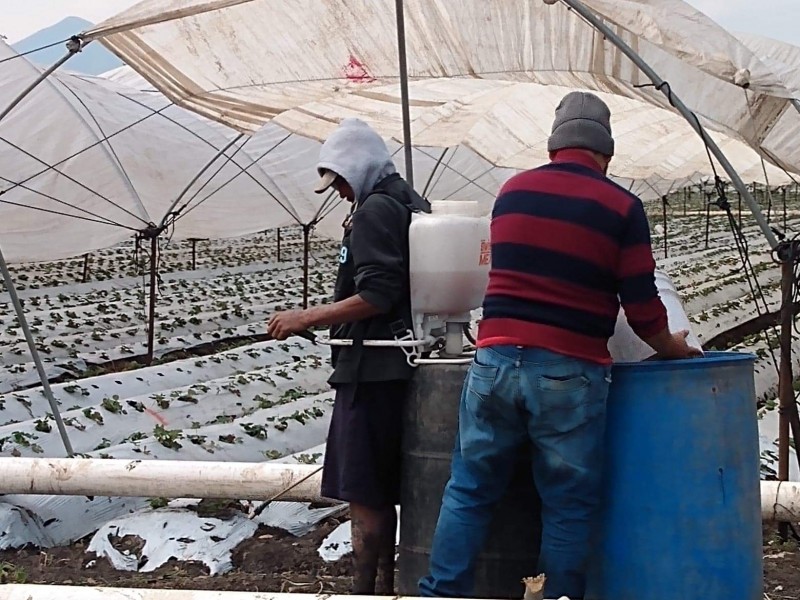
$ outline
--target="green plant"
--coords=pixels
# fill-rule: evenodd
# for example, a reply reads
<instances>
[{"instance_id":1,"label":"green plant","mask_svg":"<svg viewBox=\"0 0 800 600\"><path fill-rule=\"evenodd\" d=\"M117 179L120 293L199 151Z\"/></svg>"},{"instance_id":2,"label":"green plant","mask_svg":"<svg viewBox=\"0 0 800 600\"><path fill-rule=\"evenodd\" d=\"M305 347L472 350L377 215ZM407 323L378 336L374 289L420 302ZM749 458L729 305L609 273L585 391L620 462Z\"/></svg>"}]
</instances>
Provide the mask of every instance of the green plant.
<instances>
[{"instance_id":1,"label":"green plant","mask_svg":"<svg viewBox=\"0 0 800 600\"><path fill-rule=\"evenodd\" d=\"M322 453L316 453L312 454L302 454L296 458L299 463L312 465L317 463L318 459L322 456Z\"/></svg>"},{"instance_id":2,"label":"green plant","mask_svg":"<svg viewBox=\"0 0 800 600\"><path fill-rule=\"evenodd\" d=\"M49 420L46 416L45 418L35 420L35 430L45 433L48 433L52 431L52 427L49 422Z\"/></svg>"},{"instance_id":3,"label":"green plant","mask_svg":"<svg viewBox=\"0 0 800 600\"><path fill-rule=\"evenodd\" d=\"M180 430L167 430L160 424L155 426L153 433L156 440L165 447L177 450L183 446L177 441L184 437Z\"/></svg>"},{"instance_id":4,"label":"green plant","mask_svg":"<svg viewBox=\"0 0 800 600\"><path fill-rule=\"evenodd\" d=\"M100 425L103 425L104 420L101 414L97 411L91 408L87 408L82 411L85 417L89 419L94 421Z\"/></svg>"},{"instance_id":5,"label":"green plant","mask_svg":"<svg viewBox=\"0 0 800 600\"><path fill-rule=\"evenodd\" d=\"M8 562L0 563L0 584L24 584L27 580L27 574L24 568L16 566Z\"/></svg>"},{"instance_id":6,"label":"green plant","mask_svg":"<svg viewBox=\"0 0 800 600\"><path fill-rule=\"evenodd\" d=\"M264 425L260 425L252 423L244 423L240 425L248 435L257 439L261 440L265 440L268 436L267 427Z\"/></svg>"},{"instance_id":7,"label":"green plant","mask_svg":"<svg viewBox=\"0 0 800 600\"><path fill-rule=\"evenodd\" d=\"M167 507L169 503L169 500L165 498L160 497L158 498L152 498L148 500L150 507L154 510L162 508Z\"/></svg>"},{"instance_id":8,"label":"green plant","mask_svg":"<svg viewBox=\"0 0 800 600\"><path fill-rule=\"evenodd\" d=\"M109 412L117 414L122 412L122 406L118 395L114 395L110 398L106 397L102 399L101 406Z\"/></svg>"}]
</instances>

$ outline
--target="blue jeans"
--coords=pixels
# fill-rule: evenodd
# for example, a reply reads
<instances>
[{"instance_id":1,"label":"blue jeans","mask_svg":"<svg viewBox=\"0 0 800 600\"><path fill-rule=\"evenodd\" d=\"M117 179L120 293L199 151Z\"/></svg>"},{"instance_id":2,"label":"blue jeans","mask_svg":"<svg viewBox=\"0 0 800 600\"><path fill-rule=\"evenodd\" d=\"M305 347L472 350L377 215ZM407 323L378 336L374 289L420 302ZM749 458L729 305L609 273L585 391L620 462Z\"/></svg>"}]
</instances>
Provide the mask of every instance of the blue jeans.
<instances>
[{"instance_id":1,"label":"blue jeans","mask_svg":"<svg viewBox=\"0 0 800 600\"><path fill-rule=\"evenodd\" d=\"M581 599L585 592L586 572L601 494L606 407L611 368L542 350L499 346L478 350L466 380L460 404L459 429L452 461L451 476L445 490L432 547L429 574L420 580L420 596L469 597L473 594L475 561L484 544L495 506L507 489L513 473L514 459L522 445L532 443L532 468L534 480L542 501L542 539L538 572L546 575L545 597Z\"/></svg>"}]
</instances>

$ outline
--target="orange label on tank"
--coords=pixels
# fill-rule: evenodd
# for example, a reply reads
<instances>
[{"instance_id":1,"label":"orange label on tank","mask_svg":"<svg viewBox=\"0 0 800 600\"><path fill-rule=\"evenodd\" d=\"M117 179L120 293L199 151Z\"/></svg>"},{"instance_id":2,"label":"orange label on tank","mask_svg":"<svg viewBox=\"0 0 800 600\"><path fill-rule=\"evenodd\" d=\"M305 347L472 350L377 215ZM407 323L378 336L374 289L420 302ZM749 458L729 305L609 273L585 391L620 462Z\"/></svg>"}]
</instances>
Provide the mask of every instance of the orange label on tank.
<instances>
[{"instance_id":1,"label":"orange label on tank","mask_svg":"<svg viewBox=\"0 0 800 600\"><path fill-rule=\"evenodd\" d=\"M491 264L491 245L490 241L486 240L482 240L480 246L480 251L479 266L483 266Z\"/></svg>"}]
</instances>

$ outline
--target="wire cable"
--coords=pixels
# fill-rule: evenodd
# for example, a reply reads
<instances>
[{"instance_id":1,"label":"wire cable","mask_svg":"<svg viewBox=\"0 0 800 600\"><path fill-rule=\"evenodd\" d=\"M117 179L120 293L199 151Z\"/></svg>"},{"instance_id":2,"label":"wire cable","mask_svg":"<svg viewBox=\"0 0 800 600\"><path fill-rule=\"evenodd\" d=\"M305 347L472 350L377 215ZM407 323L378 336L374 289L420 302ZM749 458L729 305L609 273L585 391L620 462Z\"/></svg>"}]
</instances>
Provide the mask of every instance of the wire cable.
<instances>
[{"instance_id":1,"label":"wire cable","mask_svg":"<svg viewBox=\"0 0 800 600\"><path fill-rule=\"evenodd\" d=\"M83 212L95 218L97 222L112 226L128 229L132 231L139 231L132 227L121 224L107 217L102 216L85 209L78 207L38 190L31 188L26 185L21 185L22 189L46 198L58 204L64 205L72 209ZM3 199L0 194L0 202L8 204L41 211L68 217L81 218L71 214L37 207L30 206ZM0 175L0 179L12 183L13 182ZM93 220L89 219L84 218L84 220Z\"/></svg>"},{"instance_id":2,"label":"wire cable","mask_svg":"<svg viewBox=\"0 0 800 600\"><path fill-rule=\"evenodd\" d=\"M102 194L63 172L55 168L26 150L4 138L0 136L0 141L4 142L35 161L50 168L57 173L86 191L98 197L123 212L147 225L147 221L134 213L119 205ZM16 183L10 180L9 183Z\"/></svg>"},{"instance_id":3,"label":"wire cable","mask_svg":"<svg viewBox=\"0 0 800 600\"><path fill-rule=\"evenodd\" d=\"M15 55L1 59L0 60L0 64L16 59L60 45L63 45L70 41L73 38L68 38L63 40L49 44L44 46L20 53L16 53Z\"/></svg>"}]
</instances>

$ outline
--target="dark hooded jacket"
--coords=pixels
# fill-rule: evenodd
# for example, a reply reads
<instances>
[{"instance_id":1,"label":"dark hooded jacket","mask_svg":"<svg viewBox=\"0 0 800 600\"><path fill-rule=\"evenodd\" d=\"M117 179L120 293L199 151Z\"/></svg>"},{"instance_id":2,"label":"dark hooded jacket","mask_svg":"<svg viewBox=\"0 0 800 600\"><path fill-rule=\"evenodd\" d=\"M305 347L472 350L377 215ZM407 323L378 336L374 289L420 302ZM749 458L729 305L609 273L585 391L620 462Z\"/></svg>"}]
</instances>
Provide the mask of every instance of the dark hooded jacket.
<instances>
[{"instance_id":1,"label":"dark hooded jacket","mask_svg":"<svg viewBox=\"0 0 800 600\"><path fill-rule=\"evenodd\" d=\"M408 230L413 212L430 211L429 205L397 174L383 140L362 122L355 119L347 119L321 149L319 169L330 169L342 176L353 188L356 199L351 213L345 223L345 230L339 257L339 267L334 294L336 302L358 295L382 311L380 315L365 320L331 327L331 339L354 339L353 347L333 347L332 362L334 370L329 383L375 382L411 379L413 371L401 349L364 347L360 344L364 340L388 340L403 336L412 327L410 302Z\"/></svg>"}]
</instances>

